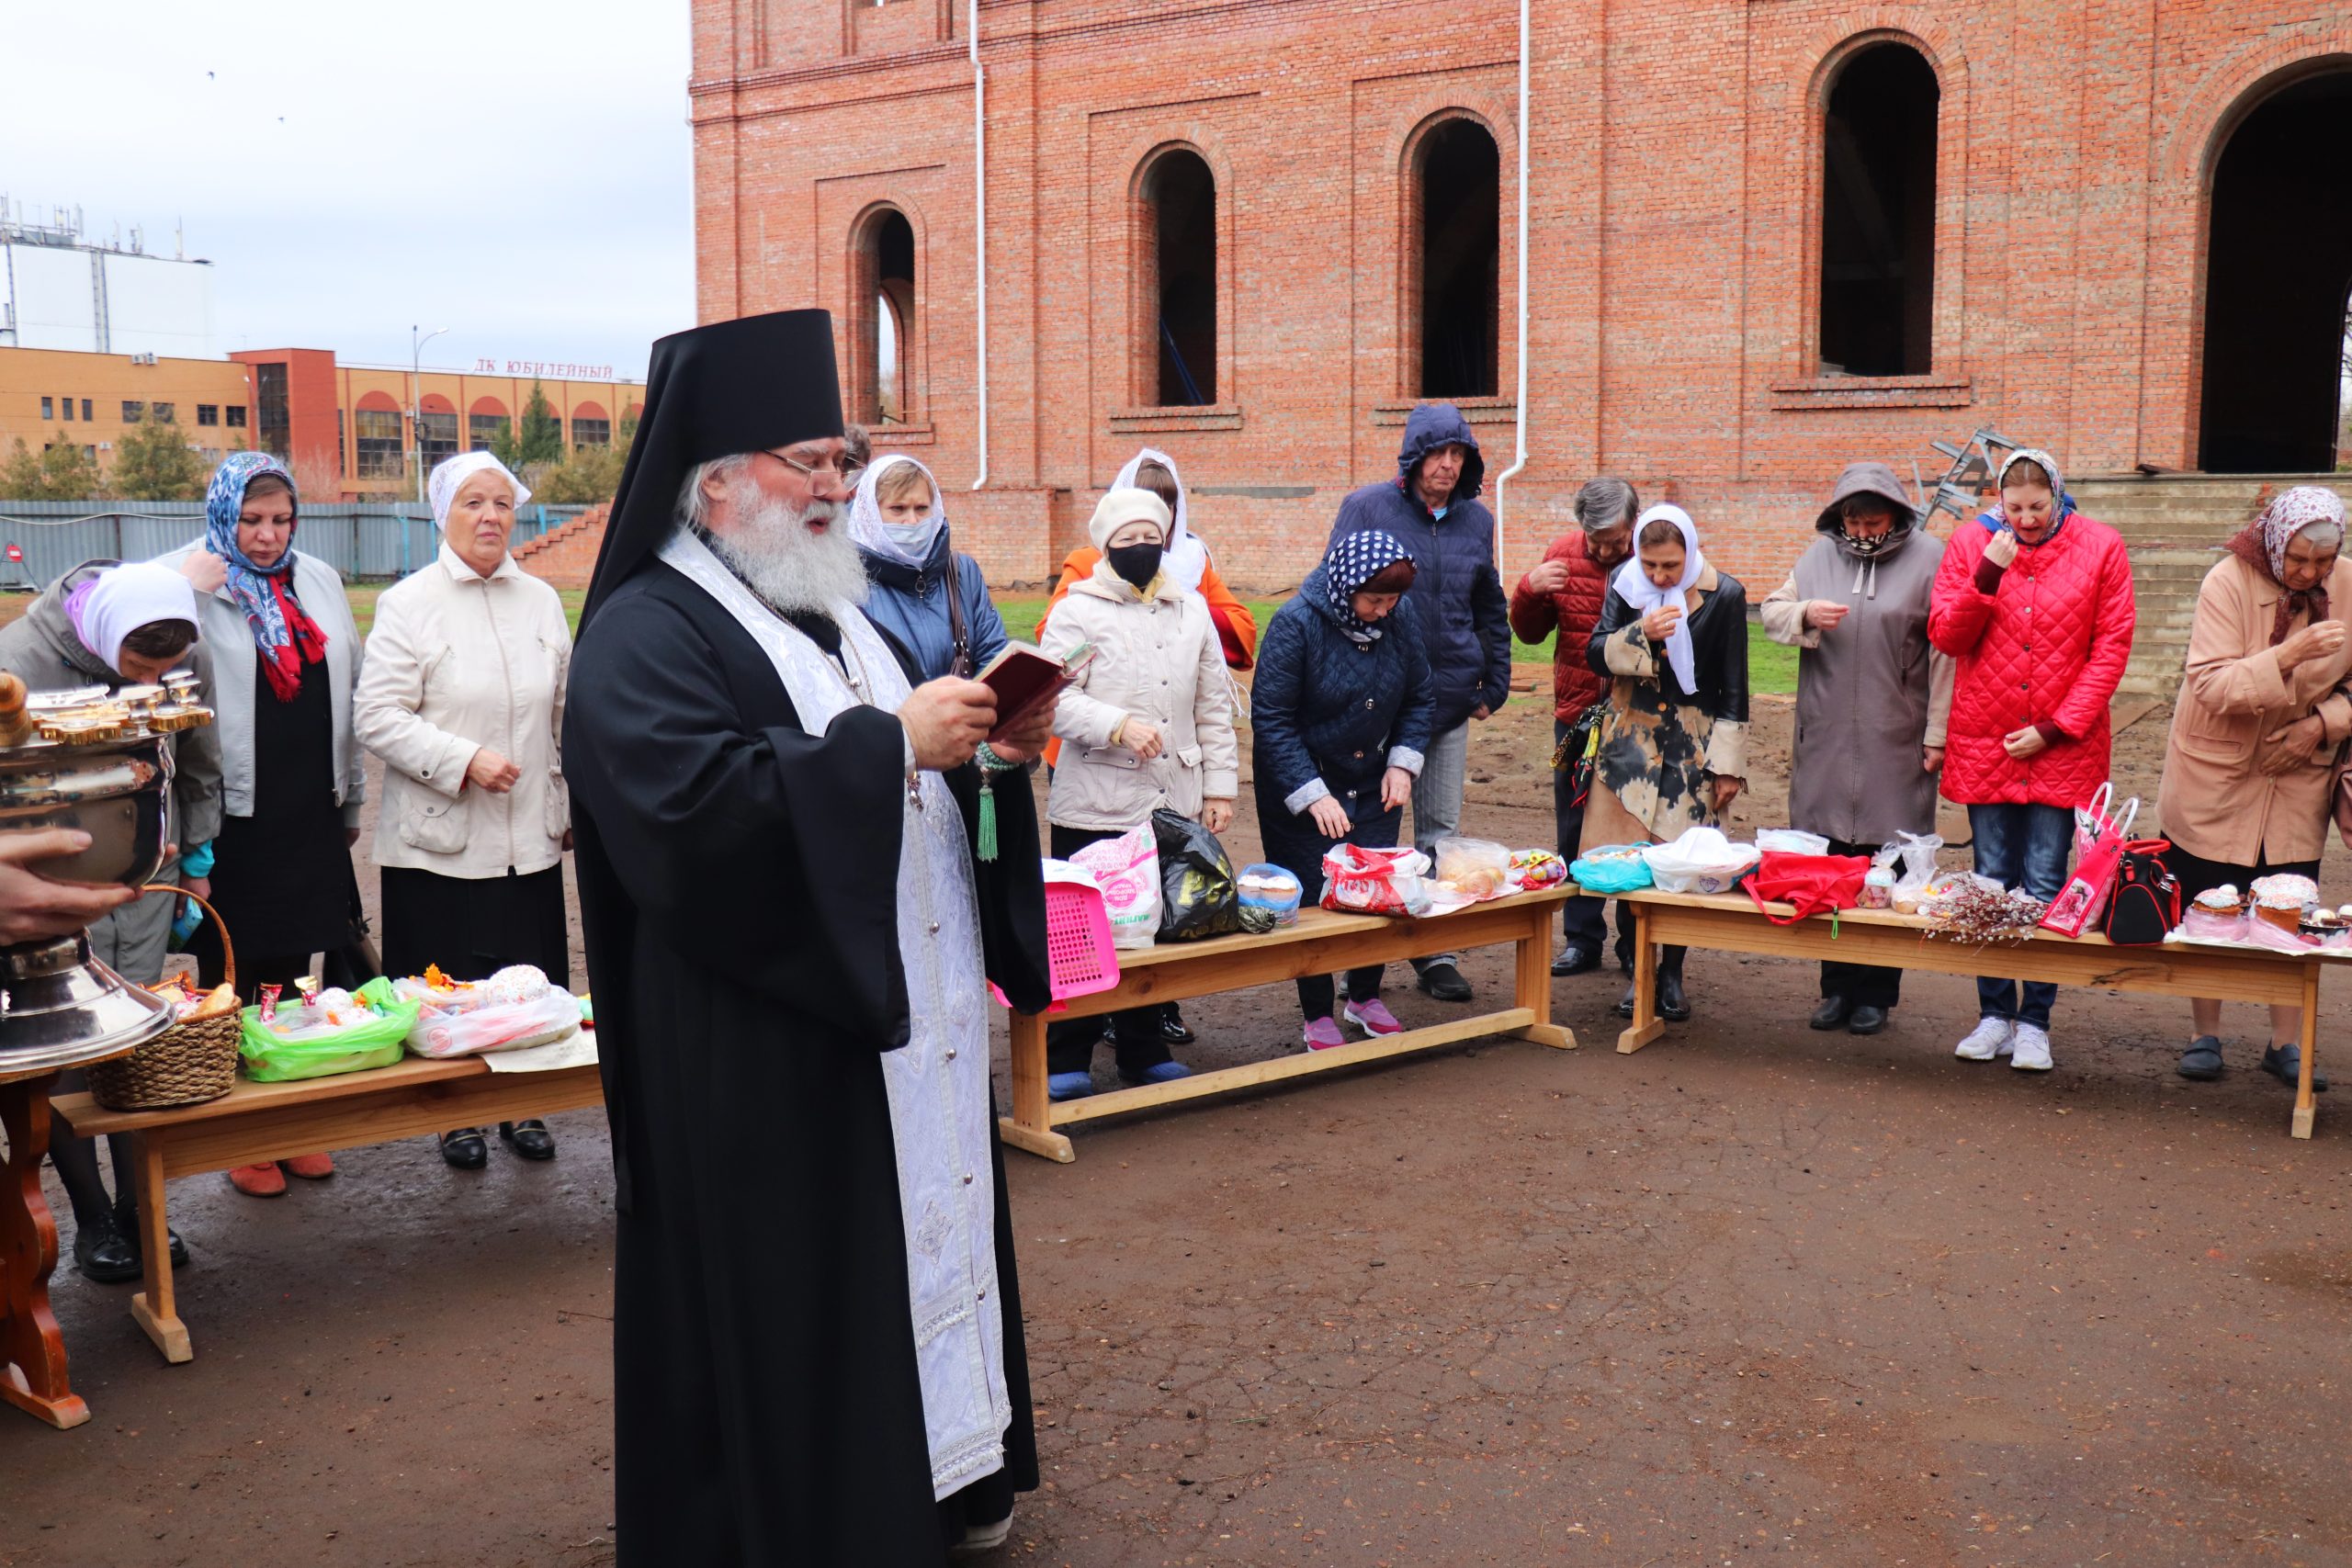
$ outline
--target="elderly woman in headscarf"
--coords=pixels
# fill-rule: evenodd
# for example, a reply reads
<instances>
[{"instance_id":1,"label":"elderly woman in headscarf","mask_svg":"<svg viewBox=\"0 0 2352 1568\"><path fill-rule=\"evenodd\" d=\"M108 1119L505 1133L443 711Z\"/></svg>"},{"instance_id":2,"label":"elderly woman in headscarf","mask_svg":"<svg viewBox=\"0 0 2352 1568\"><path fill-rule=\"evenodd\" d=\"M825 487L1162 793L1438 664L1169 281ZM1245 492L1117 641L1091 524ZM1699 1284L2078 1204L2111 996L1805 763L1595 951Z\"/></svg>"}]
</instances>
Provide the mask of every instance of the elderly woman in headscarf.
<instances>
[{"instance_id":1,"label":"elderly woman in headscarf","mask_svg":"<svg viewBox=\"0 0 2352 1568\"><path fill-rule=\"evenodd\" d=\"M159 565L96 560L74 569L42 592L21 617L0 631L0 669L17 676L33 691L153 684L167 671L187 667L209 682L209 666L198 641L197 602L187 577ZM126 1134L110 1137L117 1196L108 1201L92 1141L52 1128L49 1149L74 1211L75 1267L93 1281L112 1282L137 1278L141 1271L132 1139ZM167 743L175 760L170 816L179 858L164 864L155 877L203 895L220 816L220 761L217 731L209 726L174 735ZM91 924L86 934L95 955L126 978L143 987L160 982L179 898L153 896L135 901ZM186 1247L174 1234L170 1244L175 1263L186 1261ZM78 1069L62 1083L68 1090L83 1087Z\"/></svg>"},{"instance_id":2,"label":"elderly woman in headscarf","mask_svg":"<svg viewBox=\"0 0 2352 1568\"><path fill-rule=\"evenodd\" d=\"M521 570L508 549L517 510L529 500L529 489L487 451L448 457L435 468L427 488L442 542L435 560L384 592L379 601L354 706L359 741L386 766L373 852L380 874L383 963L390 975L413 976L435 964L451 980L482 980L509 966L533 965L557 985L568 984L570 966L561 858L571 832L560 745L571 641L558 592ZM481 1128L461 1128L440 1135L442 1156L457 1168L481 1168L489 1152ZM537 1120L500 1124L500 1135L524 1158L552 1158L553 1137Z\"/></svg>"},{"instance_id":3,"label":"elderly woman in headscarf","mask_svg":"<svg viewBox=\"0 0 2352 1568\"><path fill-rule=\"evenodd\" d=\"M339 574L318 558L298 550L299 497L290 470L268 453L238 452L222 461L208 486L205 540L163 558L177 570L198 552L209 552L226 567L223 586L199 597L200 626L213 667L212 693L222 757L222 813L209 897L237 943L238 983L249 992L262 983L286 984L310 972L311 954L325 953L327 983L353 987L367 981L342 956L352 942L360 905L351 856L365 788L362 759L351 725L351 695L361 644ZM232 1184L252 1196L282 1195L285 1171L315 1180L334 1174L326 1154L231 1170ZM221 943L213 921L206 920L188 943L209 985L222 974Z\"/></svg>"},{"instance_id":4,"label":"elderly woman in headscarf","mask_svg":"<svg viewBox=\"0 0 2352 1568\"><path fill-rule=\"evenodd\" d=\"M1760 606L1762 625L1773 640L1799 648L1795 738L1791 766L1791 826L1829 838L1831 854L1871 856L1899 833L1927 835L1934 829L1936 777L1942 762L1952 691L1952 660L1929 644L1927 629L1931 591L1945 546L1918 529L1916 513L1894 470L1883 462L1860 462L1848 466L1814 525L1816 533L1787 579ZM1883 1029L1899 998L1901 969L1824 961L1820 1004L1809 1020L1811 1028L1871 1035Z\"/></svg>"},{"instance_id":5,"label":"elderly woman in headscarf","mask_svg":"<svg viewBox=\"0 0 2352 1568\"><path fill-rule=\"evenodd\" d=\"M2046 451L2020 447L2005 457L1997 473L1999 505L1956 530L1939 568L1929 612L1928 637L1957 662L1941 792L1969 810L1975 871L2040 900L2054 899L2065 882L2075 807L2086 804L2110 773L2109 704L2129 661L2136 614L2129 554L2116 531L2076 512L2055 458ZM2052 1065L2048 1026L2056 987L2051 983L1979 976L1979 1022L1955 1047L1963 1060L1992 1060L2006 1055L2018 1070L2049 1070Z\"/></svg>"},{"instance_id":6,"label":"elderly woman in headscarf","mask_svg":"<svg viewBox=\"0 0 2352 1568\"><path fill-rule=\"evenodd\" d=\"M1427 651L1416 615L1400 600L1416 575L1413 558L1392 535L1372 530L1341 539L1272 619L1260 655L1251 706L1254 789L1264 854L1300 879L1305 898L1314 900L1323 885L1323 854L1340 842L1392 849L1432 734L1435 699ZM1348 971L1344 1019L1372 1036L1396 1033L1403 1027L1379 998L1382 967L1374 964ZM1327 973L1297 980L1306 1047L1318 1051L1343 1043L1332 979Z\"/></svg>"},{"instance_id":7,"label":"elderly woman in headscarf","mask_svg":"<svg viewBox=\"0 0 2352 1568\"><path fill-rule=\"evenodd\" d=\"M869 618L897 639L913 658L924 682L951 674L969 678L1003 649L1008 638L978 561L954 550L942 496L929 468L912 457L892 453L865 468L849 505L849 529L865 566L871 591L863 607Z\"/></svg>"},{"instance_id":8,"label":"elderly woman in headscarf","mask_svg":"<svg viewBox=\"0 0 2352 1568\"><path fill-rule=\"evenodd\" d=\"M2255 877L2289 873L2316 879L2330 817L2335 755L2352 730L2352 703L2342 688L2352 660L2343 614L2352 604L2352 563L2341 558L2346 509L2334 491L2302 485L2281 492L2236 537L2201 582L2162 775L2159 815L2184 902L2227 884L2243 895ZM2185 1078L2217 1079L2224 1070L2219 1000L2192 999L2192 1039L2176 1068ZM2300 1076L2301 1009L2274 1005L2261 1068L2292 1088Z\"/></svg>"},{"instance_id":9,"label":"elderly woman in headscarf","mask_svg":"<svg viewBox=\"0 0 2352 1568\"><path fill-rule=\"evenodd\" d=\"M1088 844L1121 836L1165 807L1221 835L1230 824L1239 775L1232 692L1209 611L1201 597L1172 581L1162 569L1171 525L1168 506L1148 490L1114 489L1102 497L1089 525L1100 559L1091 574L1076 584L1048 624L1040 649L1057 660L1090 644L1096 656L1058 700L1053 729L1066 743L1048 796L1050 854L1063 860ZM1114 1014L1112 1027L1119 1071L1130 1082L1165 1082L1189 1075L1170 1055L1156 1004ZM1048 1026L1048 1093L1062 1100L1091 1093L1091 1066L1101 1026L1085 1021Z\"/></svg>"},{"instance_id":10,"label":"elderly woman in headscarf","mask_svg":"<svg viewBox=\"0 0 2352 1568\"><path fill-rule=\"evenodd\" d=\"M1748 686L1745 589L1704 560L1695 525L1681 508L1663 503L1645 510L1634 525L1634 557L1617 570L1587 648L1589 665L1610 681L1611 710L1600 738L1585 818L1583 845L1669 841L1694 825L1722 826L1734 798L1745 788ZM1684 947L1663 946L1656 977L1659 1015L1679 1021L1690 1016L1683 984ZM1634 958L1634 914L1622 899L1618 908L1618 957L1630 967ZM1631 987L1616 1009L1621 1017L1633 1017L1634 992Z\"/></svg>"}]
</instances>

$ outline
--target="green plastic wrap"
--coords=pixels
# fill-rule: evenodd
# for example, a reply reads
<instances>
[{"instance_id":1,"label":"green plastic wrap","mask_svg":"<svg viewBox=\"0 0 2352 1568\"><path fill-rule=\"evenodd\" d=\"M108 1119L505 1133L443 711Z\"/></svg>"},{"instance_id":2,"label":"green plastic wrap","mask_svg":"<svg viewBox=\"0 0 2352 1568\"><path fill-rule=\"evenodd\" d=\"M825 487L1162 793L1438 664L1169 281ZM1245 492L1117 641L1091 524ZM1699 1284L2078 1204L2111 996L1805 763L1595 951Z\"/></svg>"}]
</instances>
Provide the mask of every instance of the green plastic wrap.
<instances>
[{"instance_id":1,"label":"green plastic wrap","mask_svg":"<svg viewBox=\"0 0 2352 1568\"><path fill-rule=\"evenodd\" d=\"M247 1077L259 1082L276 1082L331 1076L391 1065L402 1058L405 1038L416 1023L421 1003L397 1000L388 979L372 979L355 995L378 1008L379 1011L327 1036L300 1041L281 1039L260 1021L258 1007L243 1009L240 1049Z\"/></svg>"}]
</instances>

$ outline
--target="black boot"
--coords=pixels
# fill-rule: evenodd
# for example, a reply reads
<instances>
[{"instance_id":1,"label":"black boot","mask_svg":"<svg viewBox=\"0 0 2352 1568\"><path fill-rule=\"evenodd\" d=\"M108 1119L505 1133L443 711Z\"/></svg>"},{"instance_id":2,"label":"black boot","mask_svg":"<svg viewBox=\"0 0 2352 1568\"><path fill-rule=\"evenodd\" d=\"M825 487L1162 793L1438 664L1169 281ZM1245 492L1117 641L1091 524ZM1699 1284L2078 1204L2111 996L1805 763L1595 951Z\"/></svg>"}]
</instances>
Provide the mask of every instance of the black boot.
<instances>
[{"instance_id":1,"label":"black boot","mask_svg":"<svg viewBox=\"0 0 2352 1568\"><path fill-rule=\"evenodd\" d=\"M111 1214L102 1212L96 1224L77 1224L74 1243L74 1255L76 1270L94 1282L107 1283L124 1282L138 1279L142 1272L141 1260L134 1247L113 1224Z\"/></svg>"},{"instance_id":2,"label":"black boot","mask_svg":"<svg viewBox=\"0 0 2352 1568\"><path fill-rule=\"evenodd\" d=\"M1682 971L1686 948L1678 946L1663 946L1660 951L1657 974L1657 1004L1660 1017L1677 1022L1688 1021L1692 1014L1684 991Z\"/></svg>"},{"instance_id":3,"label":"black boot","mask_svg":"<svg viewBox=\"0 0 2352 1568\"><path fill-rule=\"evenodd\" d=\"M139 1258L141 1231L138 1211L135 1203L119 1203L115 1209L113 1217L116 1228L130 1247L134 1259ZM176 1233L167 1227L168 1251L171 1262L176 1267L187 1264L189 1257L187 1247Z\"/></svg>"}]
</instances>

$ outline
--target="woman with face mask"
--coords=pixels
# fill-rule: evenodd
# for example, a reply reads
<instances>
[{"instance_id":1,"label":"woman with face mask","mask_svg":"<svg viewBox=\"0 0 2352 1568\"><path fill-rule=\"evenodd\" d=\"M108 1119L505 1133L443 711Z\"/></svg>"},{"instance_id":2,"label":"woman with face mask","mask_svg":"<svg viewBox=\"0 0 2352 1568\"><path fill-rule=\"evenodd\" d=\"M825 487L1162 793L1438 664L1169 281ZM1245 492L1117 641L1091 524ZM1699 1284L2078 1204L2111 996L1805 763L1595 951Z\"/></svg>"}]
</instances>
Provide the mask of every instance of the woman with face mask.
<instances>
[{"instance_id":1,"label":"woman with face mask","mask_svg":"<svg viewBox=\"0 0 2352 1568\"><path fill-rule=\"evenodd\" d=\"M925 682L953 673L967 677L986 665L1006 645L1006 634L979 566L971 556L954 551L941 494L928 468L911 457L893 454L868 466L860 477L849 509L849 532L858 547L872 591L863 607L869 618L897 638L915 659Z\"/></svg>"},{"instance_id":2,"label":"woman with face mask","mask_svg":"<svg viewBox=\"0 0 2352 1568\"><path fill-rule=\"evenodd\" d=\"M1670 841L1693 825L1725 826L1730 803L1744 789L1748 698L1746 601L1742 583L1706 562L1691 519L1669 503L1644 511L1635 526L1635 557L1619 568L1587 649L1590 668L1611 680L1611 710L1603 728L1585 817L1583 846ZM1657 1004L1660 1016L1679 1022L1691 1016L1683 987L1684 948L1665 945L1657 967ZM1618 957L1629 968L1634 957L1633 908L1622 899L1618 906ZM1632 987L1616 1008L1621 1018L1634 1015Z\"/></svg>"},{"instance_id":3,"label":"woman with face mask","mask_svg":"<svg viewBox=\"0 0 2352 1568\"><path fill-rule=\"evenodd\" d=\"M2352 604L2352 563L2341 558L2346 510L2335 492L2314 485L2283 491L2231 544L2201 584L2162 776L2159 816L2184 901L2228 883L2243 897L2253 878L2282 873L2317 878L2330 816L2335 755L2352 729L2352 701L2342 689L2352 657L2343 615ZM2192 999L2193 1037L2176 1069L2186 1078L2213 1080L2224 1072L2218 1000ZM2294 1088L2301 1069L2301 1010L2274 1005L2261 1069Z\"/></svg>"},{"instance_id":4,"label":"woman with face mask","mask_svg":"<svg viewBox=\"0 0 2352 1568\"><path fill-rule=\"evenodd\" d=\"M2117 532L2076 512L2053 456L2025 447L2008 453L1998 471L1999 506L1954 530L1932 590L1928 636L1957 662L1941 793L1968 808L1976 872L2041 900L2054 898L2064 884L2072 845L2072 813L2110 778L2110 702L2129 661L2135 620L2132 566ZM2052 1066L2048 1029L2055 986L1980 976L1978 1023L1955 1049L1962 1059L1989 1061L2008 1055L2015 1068L2041 1071Z\"/></svg>"},{"instance_id":5,"label":"woman with face mask","mask_svg":"<svg viewBox=\"0 0 2352 1568\"><path fill-rule=\"evenodd\" d=\"M1049 795L1050 852L1057 858L1148 822L1154 809L1169 808L1221 834L1230 826L1239 772L1231 690L1216 626L1201 595L1171 582L1161 569L1172 517L1166 504L1146 490L1114 489L1104 495L1090 522L1090 536L1102 558L1053 614L1039 646L1052 658L1065 659L1081 645L1092 645L1096 657L1058 704L1053 732L1065 741ZM1116 1014L1112 1026L1120 1074L1131 1082L1162 1082L1189 1075L1170 1055L1156 1004ZM1102 1029L1089 1021L1048 1029L1049 1094L1066 1100L1091 1092L1091 1062Z\"/></svg>"},{"instance_id":6,"label":"woman with face mask","mask_svg":"<svg viewBox=\"0 0 2352 1568\"><path fill-rule=\"evenodd\" d=\"M1790 826L1829 838L1831 854L1871 856L1899 833L1928 834L1935 830L1936 775L1942 763L1951 696L1951 660L1930 647L1927 632L1930 593L1945 546L1917 527L1917 514L1893 468L1880 462L1857 462L1844 469L1789 578L1759 606L1762 624L1773 640L1798 648L1796 723L1791 775ZM1821 1002L1809 1020L1811 1028L1871 1035L1884 1027L1900 994L1901 969L1825 961L1821 967Z\"/></svg>"}]
</instances>

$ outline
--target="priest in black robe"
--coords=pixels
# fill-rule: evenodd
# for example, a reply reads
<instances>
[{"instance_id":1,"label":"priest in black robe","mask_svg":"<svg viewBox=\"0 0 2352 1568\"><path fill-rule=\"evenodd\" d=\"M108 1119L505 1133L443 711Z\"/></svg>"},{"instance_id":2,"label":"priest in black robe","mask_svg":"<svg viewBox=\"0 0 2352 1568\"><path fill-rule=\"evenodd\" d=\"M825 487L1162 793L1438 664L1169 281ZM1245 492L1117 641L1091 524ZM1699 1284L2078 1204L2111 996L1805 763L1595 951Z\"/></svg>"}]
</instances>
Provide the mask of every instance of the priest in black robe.
<instances>
[{"instance_id":1,"label":"priest in black robe","mask_svg":"<svg viewBox=\"0 0 2352 1568\"><path fill-rule=\"evenodd\" d=\"M1035 1488L1037 1470L1012 1242L989 1079L985 978L1032 1012L1048 1004L1037 823L1023 764L1046 737L1044 720L985 746L996 714L987 687L952 679L927 683L854 607L865 579L846 530L839 398L829 315L804 310L708 325L656 343L642 413L581 622L564 734L586 946L619 1182L615 1336L618 1560L633 1568L933 1565L1004 1539L1017 1491Z\"/></svg>"}]
</instances>

